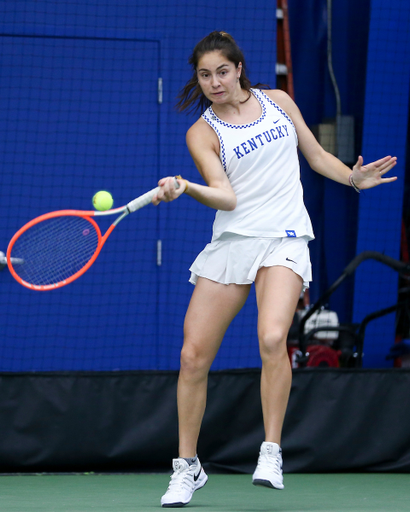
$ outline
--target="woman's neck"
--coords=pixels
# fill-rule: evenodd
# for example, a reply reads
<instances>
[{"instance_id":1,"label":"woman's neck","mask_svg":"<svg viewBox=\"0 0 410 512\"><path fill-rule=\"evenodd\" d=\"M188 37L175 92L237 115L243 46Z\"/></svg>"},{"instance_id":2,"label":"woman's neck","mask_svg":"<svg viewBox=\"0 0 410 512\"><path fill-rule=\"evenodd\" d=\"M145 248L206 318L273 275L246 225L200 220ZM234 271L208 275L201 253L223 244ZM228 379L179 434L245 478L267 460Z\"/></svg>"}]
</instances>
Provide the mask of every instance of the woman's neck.
<instances>
[{"instance_id":1,"label":"woman's neck","mask_svg":"<svg viewBox=\"0 0 410 512\"><path fill-rule=\"evenodd\" d=\"M217 116L222 120L231 124L247 124L256 121L261 116L262 110L258 100L255 97L250 91L241 90L242 94L235 100L221 104L213 103L212 105L212 109Z\"/></svg>"}]
</instances>

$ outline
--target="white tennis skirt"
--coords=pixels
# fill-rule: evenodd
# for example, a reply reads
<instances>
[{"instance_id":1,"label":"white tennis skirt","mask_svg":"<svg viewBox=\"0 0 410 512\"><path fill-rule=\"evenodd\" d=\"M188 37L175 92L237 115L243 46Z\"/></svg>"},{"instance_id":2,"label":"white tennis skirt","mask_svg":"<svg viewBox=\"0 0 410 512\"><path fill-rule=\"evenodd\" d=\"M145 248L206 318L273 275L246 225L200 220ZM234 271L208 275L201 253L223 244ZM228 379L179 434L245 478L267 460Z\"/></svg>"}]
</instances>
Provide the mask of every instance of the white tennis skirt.
<instances>
[{"instance_id":1,"label":"white tennis skirt","mask_svg":"<svg viewBox=\"0 0 410 512\"><path fill-rule=\"evenodd\" d=\"M189 281L195 285L199 276L224 284L249 284L253 283L260 268L274 266L283 266L291 269L303 279L303 289L307 289L312 278L310 257L308 245L309 237L261 238L247 237L230 233L226 233L216 241L210 242L197 257L190 268L191 274Z\"/></svg>"}]
</instances>

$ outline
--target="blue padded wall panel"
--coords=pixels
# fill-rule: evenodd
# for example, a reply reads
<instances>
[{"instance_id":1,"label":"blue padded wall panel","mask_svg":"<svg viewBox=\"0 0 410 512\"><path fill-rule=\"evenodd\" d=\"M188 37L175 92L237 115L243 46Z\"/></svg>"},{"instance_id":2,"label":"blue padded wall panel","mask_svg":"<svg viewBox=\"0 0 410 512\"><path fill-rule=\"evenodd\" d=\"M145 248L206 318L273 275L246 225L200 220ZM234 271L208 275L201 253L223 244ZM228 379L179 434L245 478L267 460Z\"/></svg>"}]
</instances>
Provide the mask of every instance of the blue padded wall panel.
<instances>
[{"instance_id":1,"label":"blue padded wall panel","mask_svg":"<svg viewBox=\"0 0 410 512\"><path fill-rule=\"evenodd\" d=\"M4 110L9 136L21 141L1 154L2 182L1 213L7 220L1 233L1 251L5 248L14 231L33 216L54 208L89 208L92 194L103 187L112 191L117 205L129 200L129 196L154 186L160 176L182 174L190 180L201 181L185 146L185 132L197 117L177 113L174 107L178 92L191 74L187 61L195 43L214 29L230 31L246 53L251 81L276 85L276 5L270 1L254 5L243 0L224 2L172 2L161 0L130 2L86 0L79 2L41 0L3 3L0 7L2 40L19 35L39 39L33 45L61 47L68 36L77 45L101 47L94 55L96 70L83 70L84 75L78 86L71 75L66 89L66 73L60 87L62 103L58 100L58 87L48 99L47 116L57 118L45 129L39 113L32 119L47 140L38 144L39 135L26 131L23 142L15 118ZM159 208L148 207L116 229L93 269L76 283L49 295L37 296L19 287L5 270L1 276L3 291L8 298L8 307L0 312L0 320L6 327L0 346L4 370L178 369L184 315L193 287L188 282L188 269L196 255L210 239L214 212L185 197L171 205L162 204ZM260 366L256 333L256 307L253 293L246 307L230 329L214 368ZM60 68L68 65L74 75L84 66L78 63L82 54L66 47L63 64L45 52L39 67L53 77L63 73ZM104 68L108 63L113 66L108 82L117 84L106 103L94 108L107 84ZM50 174L57 188L68 187L64 194L56 194L44 188L36 173L38 166L49 170L43 181L50 184ZM123 57L103 40L116 40L126 49L129 41L136 38L142 43ZM17 218L10 220L9 209L17 197L23 206L17 209ZM156 239L162 240L162 267L156 264ZM163 103L157 104L157 78L163 79ZM86 75L100 86L87 93ZM12 96L11 85L4 94L3 107ZM113 272L113 263L119 257L119 275ZM65 97L70 104L69 111L63 113ZM21 93L18 102L23 112L24 100ZM123 68L118 75L114 63ZM10 162L19 169L10 170ZM38 106L43 112L45 103ZM80 43L85 37L89 43Z\"/></svg>"},{"instance_id":2,"label":"blue padded wall panel","mask_svg":"<svg viewBox=\"0 0 410 512\"><path fill-rule=\"evenodd\" d=\"M381 0L373 0L371 4L371 16L367 64L367 78L363 141L363 155L365 162L373 161L388 154L398 156L398 163L390 175L398 175L398 181L393 184L362 192L360 196L357 253L367 250L379 251L396 259L400 258L401 225L409 109L410 68L410 3L402 0L393 0L388 3ZM376 262L369 261L359 267L355 277L354 312L354 321L359 322L368 314L396 303L398 286L397 274L388 268ZM368 367L381 367L391 365L385 358L395 338L395 315L391 314L369 324L366 332L364 365Z\"/></svg>"},{"instance_id":3,"label":"blue padded wall panel","mask_svg":"<svg viewBox=\"0 0 410 512\"><path fill-rule=\"evenodd\" d=\"M3 220L2 239L4 244L20 226L35 216L56 209L92 209L91 198L96 191L106 189L112 191L116 206L121 206L154 185L158 178L158 154L156 142L159 122L156 86L159 72L159 43L126 39L39 36L26 34L1 37L2 73L0 95L2 107L0 113L2 185L0 207ZM131 340L157 339L157 290L158 272L155 252L158 235L158 210L151 207L126 220L114 231L92 269L72 285L55 291L42 293L27 290L13 281L6 270L2 274L2 290L7 299L1 313L2 331L0 367L2 371L136 368L152 368L156 363L156 343L131 343ZM110 224L105 218L102 222L104 232ZM139 79L142 83L137 90L134 85ZM143 81L139 69L144 69ZM114 342L123 339L120 346Z\"/></svg>"}]
</instances>

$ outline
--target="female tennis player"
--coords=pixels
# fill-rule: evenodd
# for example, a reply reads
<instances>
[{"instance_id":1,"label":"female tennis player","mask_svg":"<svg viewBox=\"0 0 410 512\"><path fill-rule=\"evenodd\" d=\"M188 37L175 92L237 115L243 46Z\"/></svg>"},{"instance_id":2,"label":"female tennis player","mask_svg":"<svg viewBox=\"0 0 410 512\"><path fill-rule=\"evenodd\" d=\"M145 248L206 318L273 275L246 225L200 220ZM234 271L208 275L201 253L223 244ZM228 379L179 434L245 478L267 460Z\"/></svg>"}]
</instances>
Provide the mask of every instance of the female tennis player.
<instances>
[{"instance_id":1,"label":"female tennis player","mask_svg":"<svg viewBox=\"0 0 410 512\"><path fill-rule=\"evenodd\" d=\"M217 211L214 222L212 240L198 256L191 267L191 281L195 287L186 315L177 395L179 424L179 457L173 460L173 473L169 487L160 502L163 507L185 506L191 499L194 491L204 486L208 479L197 457L197 442L206 403L208 372L220 346L226 330L247 299L251 284L255 283L258 312L258 336L262 363L261 394L265 433L253 479L254 484L283 490L281 433L291 385L291 369L286 346L287 336L301 292L309 286L311 271L308 242L314 238L311 222L304 204L297 150L298 146L314 171L358 191L394 181L395 177L383 177L396 163L396 158L388 156L365 166L360 156L352 170L320 146L306 125L298 108L291 98L281 90L262 90L252 87L246 75L245 60L240 48L228 33L214 31L197 44L190 59L194 74L182 91L179 106L181 111L195 106L206 110L187 132L187 147L206 185L192 183L178 177L179 189L174 187L174 176L159 180L160 190L152 203L172 201L184 193Z\"/></svg>"}]
</instances>

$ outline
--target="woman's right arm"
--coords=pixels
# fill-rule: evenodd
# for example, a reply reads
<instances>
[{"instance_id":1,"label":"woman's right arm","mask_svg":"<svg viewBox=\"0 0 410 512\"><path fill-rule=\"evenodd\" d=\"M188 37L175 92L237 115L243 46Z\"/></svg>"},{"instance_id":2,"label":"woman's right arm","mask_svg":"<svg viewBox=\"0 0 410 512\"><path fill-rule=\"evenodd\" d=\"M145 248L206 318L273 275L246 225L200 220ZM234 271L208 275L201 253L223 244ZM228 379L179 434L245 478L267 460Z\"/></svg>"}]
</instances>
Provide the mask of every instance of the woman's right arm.
<instances>
[{"instance_id":1,"label":"woman's right arm","mask_svg":"<svg viewBox=\"0 0 410 512\"><path fill-rule=\"evenodd\" d=\"M181 186L178 190L173 185L173 177L162 178L159 182L161 189L152 203L157 204L161 201L169 202L175 199L185 192L199 202L214 209L230 211L236 207L236 197L234 192L223 168L219 158L219 142L215 133L201 117L187 132L186 140L189 151L199 172L207 185L202 185L195 183L189 182L187 187L185 180L178 180Z\"/></svg>"}]
</instances>

